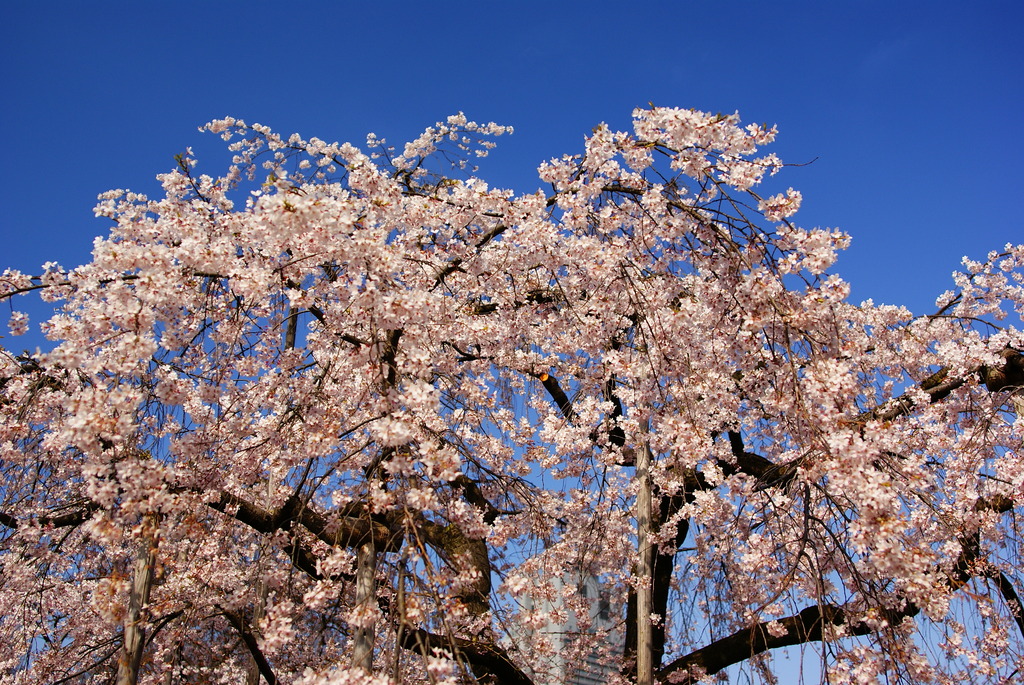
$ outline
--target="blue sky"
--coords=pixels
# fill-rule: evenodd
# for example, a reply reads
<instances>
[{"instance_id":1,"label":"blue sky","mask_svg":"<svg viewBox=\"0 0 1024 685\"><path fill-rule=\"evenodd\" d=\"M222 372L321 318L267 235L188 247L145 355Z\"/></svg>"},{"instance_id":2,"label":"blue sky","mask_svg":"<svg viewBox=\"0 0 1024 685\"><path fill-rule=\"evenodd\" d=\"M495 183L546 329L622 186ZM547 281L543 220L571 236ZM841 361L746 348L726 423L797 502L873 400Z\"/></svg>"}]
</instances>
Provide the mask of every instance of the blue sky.
<instances>
[{"instance_id":1,"label":"blue sky","mask_svg":"<svg viewBox=\"0 0 1024 685\"><path fill-rule=\"evenodd\" d=\"M48 259L71 267L87 261L93 238L107 229L91 212L97 194L113 187L157 194L154 175L171 169L174 155L191 145L200 155L200 172L218 174L225 168L219 140L195 129L210 119L230 115L269 125L279 131L361 144L370 130L399 144L452 112L515 126L480 172L492 184L528 192L538 188L535 166L547 158L580 151L583 137L598 121L626 128L632 108L649 103L739 113L745 121L777 123L781 134L773 148L786 162L815 162L780 173L778 184L804 192L800 225L842 227L855 239L837 267L853 284L852 298L905 304L926 314L965 253L977 257L1010 241L1023 241L1020 213L1024 98L1024 3L987 1L675 2L306 2L7 2L0 25L0 73L4 96L0 127L6 134L6 161L0 168L0 264L34 272Z\"/></svg>"}]
</instances>

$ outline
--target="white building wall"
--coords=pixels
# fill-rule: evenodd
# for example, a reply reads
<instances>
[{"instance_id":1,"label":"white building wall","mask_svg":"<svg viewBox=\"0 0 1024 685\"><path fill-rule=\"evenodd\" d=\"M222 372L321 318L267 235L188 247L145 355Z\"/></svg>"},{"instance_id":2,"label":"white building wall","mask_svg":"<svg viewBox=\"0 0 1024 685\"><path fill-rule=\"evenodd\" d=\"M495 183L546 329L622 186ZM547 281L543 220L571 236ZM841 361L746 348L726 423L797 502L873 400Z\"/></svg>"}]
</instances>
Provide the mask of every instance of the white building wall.
<instances>
[{"instance_id":1,"label":"white building wall","mask_svg":"<svg viewBox=\"0 0 1024 685\"><path fill-rule=\"evenodd\" d=\"M580 655L573 645L584 628L590 633L601 633L606 635L604 645L613 654L622 654L622 636L618 628L621 617L621 608L600 585L597 579L591 576L581 580L575 589L567 591L561 583L555 586L555 601L534 605L526 603L523 608L528 612L535 609L545 612L565 613L566 620L558 623L550 622L532 634L525 637L526 642L544 640L553 646L553 654L542 664L538 664L533 674L539 685L604 685L615 672L616 668L602 662L601 655L596 651ZM566 606L567 596L580 599L589 613L590 625L581 629L575 613Z\"/></svg>"}]
</instances>

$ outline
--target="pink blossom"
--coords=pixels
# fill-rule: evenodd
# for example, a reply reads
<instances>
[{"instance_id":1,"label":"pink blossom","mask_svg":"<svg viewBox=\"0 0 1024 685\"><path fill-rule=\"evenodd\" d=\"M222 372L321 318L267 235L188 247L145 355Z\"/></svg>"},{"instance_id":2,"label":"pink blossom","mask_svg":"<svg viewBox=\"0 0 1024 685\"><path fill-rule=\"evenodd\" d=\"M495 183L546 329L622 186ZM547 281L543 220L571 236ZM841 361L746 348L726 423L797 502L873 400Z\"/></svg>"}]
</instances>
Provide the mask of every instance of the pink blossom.
<instances>
[{"instance_id":1,"label":"pink blossom","mask_svg":"<svg viewBox=\"0 0 1024 685\"><path fill-rule=\"evenodd\" d=\"M1017 605L1020 537L1012 515L1023 499L1024 247L1011 245L965 260L930 315L848 298L851 287L835 269L851 238L840 229L797 226L798 190L762 197L758 184L784 167L769 151L775 127L742 124L738 115L656 107L636 111L629 132L599 124L579 149L539 165L544 190L520 194L473 176L472 164L512 129L454 114L397 148L371 134L366 149L225 118L204 127L227 141L233 160L221 177L198 174L191 151L161 180L161 198L116 189L99 197L96 213L111 220L111 232L95 241L90 263L69 270L49 261L37 277L9 269L0 274L0 299L11 301L10 332L25 333L29 321L13 301L36 292L61 308L43 327L54 347L31 357L9 349L0 356L0 617L0 662L9 676L29 683L108 678L138 656L142 682L241 682L254 676L309 685L544 681L583 665L628 683L636 660L624 640L644 630L665 647L655 680L694 683L732 666L769 671L775 645L823 643L829 682L1009 682L1024 659Z\"/></svg>"}]
</instances>

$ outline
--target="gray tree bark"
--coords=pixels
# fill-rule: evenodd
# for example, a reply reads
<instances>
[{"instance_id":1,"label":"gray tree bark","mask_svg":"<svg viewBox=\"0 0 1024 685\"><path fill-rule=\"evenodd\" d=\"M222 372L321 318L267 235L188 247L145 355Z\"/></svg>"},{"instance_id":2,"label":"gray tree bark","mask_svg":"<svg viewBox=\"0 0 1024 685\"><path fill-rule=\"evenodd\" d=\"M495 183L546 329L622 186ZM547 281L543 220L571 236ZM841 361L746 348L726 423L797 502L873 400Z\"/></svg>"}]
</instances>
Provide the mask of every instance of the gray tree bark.
<instances>
[{"instance_id":1,"label":"gray tree bark","mask_svg":"<svg viewBox=\"0 0 1024 685\"><path fill-rule=\"evenodd\" d=\"M374 641L374 624L366 619L374 612L375 592L376 554L372 537L368 537L357 549L356 560L355 599L355 610L361 621L354 634L353 666L361 669L367 673L372 673Z\"/></svg>"},{"instance_id":2,"label":"gray tree bark","mask_svg":"<svg viewBox=\"0 0 1024 685\"><path fill-rule=\"evenodd\" d=\"M145 644L145 632L143 614L143 609L148 602L155 574L158 529L156 515L151 514L144 517L142 538L134 564L128 611L124 619L123 646L118 662L116 685L136 685Z\"/></svg>"}]
</instances>

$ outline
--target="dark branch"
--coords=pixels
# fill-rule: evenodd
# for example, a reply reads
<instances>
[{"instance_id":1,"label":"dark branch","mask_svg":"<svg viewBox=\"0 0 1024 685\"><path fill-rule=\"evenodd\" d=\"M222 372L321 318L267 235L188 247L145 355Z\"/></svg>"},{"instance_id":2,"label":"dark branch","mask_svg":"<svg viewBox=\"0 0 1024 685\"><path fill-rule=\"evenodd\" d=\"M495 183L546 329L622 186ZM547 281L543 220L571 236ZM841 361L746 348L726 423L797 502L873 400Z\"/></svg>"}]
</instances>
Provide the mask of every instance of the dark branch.
<instances>
[{"instance_id":1,"label":"dark branch","mask_svg":"<svg viewBox=\"0 0 1024 685\"><path fill-rule=\"evenodd\" d=\"M993 572L988 575L995 583L1004 599L1011 614L1014 619L1023 638L1024 636L1024 607L1014 586L1007 576L1001 572Z\"/></svg>"},{"instance_id":2,"label":"dark branch","mask_svg":"<svg viewBox=\"0 0 1024 685\"><path fill-rule=\"evenodd\" d=\"M222 492L219 499L208 503L211 508L226 514L262 533L268 533L287 528L297 523L326 544L352 547L359 544L371 534L382 549L395 542L390 526L375 520L370 521L358 505L345 513L340 520L330 520L294 496L285 501L278 510L272 512L230 493Z\"/></svg>"},{"instance_id":3,"label":"dark branch","mask_svg":"<svg viewBox=\"0 0 1024 685\"><path fill-rule=\"evenodd\" d=\"M77 526L88 520L92 514L100 508L97 503L89 501L84 504L82 509L65 514L49 516L45 515L36 518L37 524L42 527L60 528ZM10 529L16 529L20 526L18 519L10 514L0 512L0 524Z\"/></svg>"},{"instance_id":4,"label":"dark branch","mask_svg":"<svg viewBox=\"0 0 1024 685\"><path fill-rule=\"evenodd\" d=\"M477 641L451 636L440 636L421 629L413 629L402 633L402 648L426 655L430 654L436 649L451 652L455 659L468 664L480 685L534 685L533 681L512 662L504 648L490 641Z\"/></svg>"},{"instance_id":5,"label":"dark branch","mask_svg":"<svg viewBox=\"0 0 1024 685\"><path fill-rule=\"evenodd\" d=\"M481 236L477 242L474 248L478 251L507 230L509 226L499 223ZM450 262L437 274L434 286L435 288L439 285L444 282L445 278L455 272L461 269L464 259L459 256Z\"/></svg>"},{"instance_id":6,"label":"dark branch","mask_svg":"<svg viewBox=\"0 0 1024 685\"><path fill-rule=\"evenodd\" d=\"M253 659L262 677L267 681L268 685L276 685L277 681L276 677L270 665L265 656L259 648L257 640L253 634L248 630L242 617L234 612L218 607L238 633Z\"/></svg>"},{"instance_id":7,"label":"dark branch","mask_svg":"<svg viewBox=\"0 0 1024 685\"><path fill-rule=\"evenodd\" d=\"M565 393L561 388L556 378L546 373L541 373L538 377L544 387L566 421L572 424L576 422L577 417L569 399Z\"/></svg>"},{"instance_id":8,"label":"dark branch","mask_svg":"<svg viewBox=\"0 0 1024 685\"><path fill-rule=\"evenodd\" d=\"M840 626L846 624L849 617L843 608L829 605L807 607L799 613L776 621L785 634L774 635L768 630L769 622L763 622L723 638L672 662L656 673L656 677L663 682L669 681L677 683L697 683L703 675L713 675L732 665L746 661L754 655L776 648L820 641L827 636L825 626ZM874 631L866 623L859 621L848 625L847 632L851 635L864 635ZM891 621L898 623L910 613L906 611L892 613ZM689 676L679 677L684 672Z\"/></svg>"},{"instance_id":9,"label":"dark branch","mask_svg":"<svg viewBox=\"0 0 1024 685\"><path fill-rule=\"evenodd\" d=\"M768 630L770 622L762 622L729 635L675 660L659 671L655 676L660 680L690 684L696 684L703 675L712 675L732 665L748 660L753 656L776 648L821 641L830 637L825 626L845 626L845 636L862 636L877 632L879 625L897 626L905 619L918 615L920 607L904 598L901 609L881 609L879 613L884 622L873 621L869 623L859 618L861 614L850 612L846 608L826 604L807 607L797 614L777 620L778 628L773 631ZM980 536L976 533L960 538L961 551L950 570L939 575L945 577L945 586L952 593L964 586L978 569L977 563L980 553ZM1006 503L1001 498L995 502L982 499L975 508L1002 511Z\"/></svg>"},{"instance_id":10,"label":"dark branch","mask_svg":"<svg viewBox=\"0 0 1024 685\"><path fill-rule=\"evenodd\" d=\"M850 421L851 424L865 424L871 421L890 421L909 414L917 404L909 391L890 401L859 414ZM931 375L918 385L928 396L930 404L946 398L955 390L967 383L971 375L953 378L948 378L948 369L944 368ZM983 378L996 378L990 385L986 380L986 386L991 392L1007 387L1010 379L1017 381L1024 380L1024 361L1018 353L1011 351L1010 357L1004 352L1007 363L1000 372L986 371L984 367L973 372L981 374ZM760 481L756 489L763 490L774 487L785 488L796 476L807 455L785 464L775 465L757 476Z\"/></svg>"}]
</instances>

